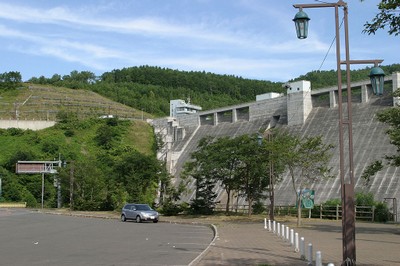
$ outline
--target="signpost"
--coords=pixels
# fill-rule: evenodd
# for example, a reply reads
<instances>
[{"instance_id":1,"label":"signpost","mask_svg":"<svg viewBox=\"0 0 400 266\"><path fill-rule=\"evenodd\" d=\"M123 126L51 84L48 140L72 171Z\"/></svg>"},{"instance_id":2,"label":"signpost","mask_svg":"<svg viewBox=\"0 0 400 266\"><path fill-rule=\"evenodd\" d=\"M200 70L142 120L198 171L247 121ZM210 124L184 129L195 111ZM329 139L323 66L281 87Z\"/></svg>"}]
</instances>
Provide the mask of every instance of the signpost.
<instances>
[{"instance_id":1,"label":"signpost","mask_svg":"<svg viewBox=\"0 0 400 266\"><path fill-rule=\"evenodd\" d=\"M44 175L47 173L52 174L56 174L57 172L58 171L54 168L57 167L61 167L61 160L57 160L59 161L18 161L16 165L16 173L19 174L41 174L42 176L42 182L41 203L41 207L43 210L44 200Z\"/></svg>"},{"instance_id":2,"label":"signpost","mask_svg":"<svg viewBox=\"0 0 400 266\"><path fill-rule=\"evenodd\" d=\"M304 189L301 196L302 197L301 201L302 205L302 208L311 209L315 206L314 205L315 191L313 190L308 189Z\"/></svg>"},{"instance_id":3,"label":"signpost","mask_svg":"<svg viewBox=\"0 0 400 266\"><path fill-rule=\"evenodd\" d=\"M308 189L304 189L301 194L301 207L309 210L309 218L311 218L311 210L314 208L314 204L315 192L316 191Z\"/></svg>"}]
</instances>

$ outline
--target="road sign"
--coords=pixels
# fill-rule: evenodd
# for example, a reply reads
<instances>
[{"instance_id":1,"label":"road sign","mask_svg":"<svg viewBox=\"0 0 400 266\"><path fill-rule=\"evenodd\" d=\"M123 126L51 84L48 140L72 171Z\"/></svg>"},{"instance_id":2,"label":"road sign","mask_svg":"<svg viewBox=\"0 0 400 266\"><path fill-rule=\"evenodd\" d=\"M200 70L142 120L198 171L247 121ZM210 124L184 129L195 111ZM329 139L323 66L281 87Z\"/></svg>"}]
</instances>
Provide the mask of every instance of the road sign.
<instances>
[{"instance_id":1,"label":"road sign","mask_svg":"<svg viewBox=\"0 0 400 266\"><path fill-rule=\"evenodd\" d=\"M315 191L313 190L308 189L304 189L302 193L301 198L302 208L312 209L314 206Z\"/></svg>"},{"instance_id":2,"label":"road sign","mask_svg":"<svg viewBox=\"0 0 400 266\"><path fill-rule=\"evenodd\" d=\"M58 172L57 171L55 167L60 167L61 165L61 161L18 161L16 165L16 173L21 174L36 174L45 173L49 173L53 174Z\"/></svg>"}]
</instances>

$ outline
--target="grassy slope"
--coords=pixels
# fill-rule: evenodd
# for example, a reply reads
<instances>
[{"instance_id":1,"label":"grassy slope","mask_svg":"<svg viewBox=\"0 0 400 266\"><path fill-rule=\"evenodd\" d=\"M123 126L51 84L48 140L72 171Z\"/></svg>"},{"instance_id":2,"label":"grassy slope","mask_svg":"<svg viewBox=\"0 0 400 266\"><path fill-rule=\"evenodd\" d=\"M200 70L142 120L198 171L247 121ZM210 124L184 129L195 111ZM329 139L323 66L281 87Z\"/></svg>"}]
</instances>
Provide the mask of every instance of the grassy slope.
<instances>
[{"instance_id":1,"label":"grassy slope","mask_svg":"<svg viewBox=\"0 0 400 266\"><path fill-rule=\"evenodd\" d=\"M59 153L66 157L74 156L83 157L87 157L96 156L99 152L100 148L95 143L94 138L98 129L102 122L100 119L85 123L84 128L74 130L75 135L67 138L64 134L64 130L54 127L38 131L26 131L20 135L15 136L9 135L9 131L2 130L0 136L0 144L2 147L0 155L0 165L4 165L17 151L29 151L35 155L35 160L50 160L57 159ZM123 145L133 147L140 152L148 155L152 153L152 149L154 140L151 126L143 121L133 121L129 123L120 140ZM45 152L49 143L54 144L60 148L54 152Z\"/></svg>"},{"instance_id":2,"label":"grassy slope","mask_svg":"<svg viewBox=\"0 0 400 266\"><path fill-rule=\"evenodd\" d=\"M90 91L80 90L73 90L65 88L40 87L28 85L14 91L0 91L0 119L11 119L15 118L15 110L13 106L15 102L21 104L28 99L24 105L19 107L19 119L23 120L28 119L40 120L49 118L51 120L55 119L55 114L61 110L66 110L78 113L78 117L82 119L76 129L74 129L75 135L71 137L66 137L63 130L57 126L34 132L29 131L22 134L10 135L10 132L0 131L0 143L1 147L0 160L0 165L4 165L17 151L31 151L35 156L35 160L50 160L57 159L59 153L68 158L68 154L86 157L94 156L99 153L99 148L95 143L93 139L99 126L104 122L103 119L97 119L98 116L109 113L124 118L142 117L142 112L121 104L109 100ZM131 120L130 124L121 137L121 144L133 147L140 152L148 155L153 152L152 148L154 144L154 140L152 128L149 124L141 120ZM58 152L46 152L45 146L50 143L59 146ZM148 118L152 116L145 113L143 118Z\"/></svg>"}]
</instances>

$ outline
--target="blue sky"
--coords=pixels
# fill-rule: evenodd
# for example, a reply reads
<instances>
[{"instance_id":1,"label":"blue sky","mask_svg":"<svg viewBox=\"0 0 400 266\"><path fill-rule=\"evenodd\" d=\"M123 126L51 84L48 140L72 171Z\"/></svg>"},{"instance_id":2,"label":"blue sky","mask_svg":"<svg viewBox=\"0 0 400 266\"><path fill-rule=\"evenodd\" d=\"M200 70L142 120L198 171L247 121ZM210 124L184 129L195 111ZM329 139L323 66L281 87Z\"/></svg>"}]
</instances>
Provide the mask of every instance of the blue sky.
<instances>
[{"instance_id":1,"label":"blue sky","mask_svg":"<svg viewBox=\"0 0 400 266\"><path fill-rule=\"evenodd\" d=\"M24 80L41 76L50 77L54 74L67 75L73 70L90 71L98 75L111 70L134 66L148 65L188 71L200 71L239 76L245 78L283 82L313 70L330 70L336 68L335 46L332 47L321 68L322 63L334 38L334 8L309 9L305 10L311 18L309 36L305 41L297 39L292 19L297 11L292 4L307 3L316 3L312 0L296 1L282 0L276 1L266 0L70 0L0 0L0 73L11 71L20 71ZM383 65L400 63L400 56L399 52L400 36L389 36L385 30L379 32L375 35L367 35L362 33L364 23L373 18L378 11L377 6L379 0L349 0L350 55L352 59L384 59ZM366 67L362 65L352 67L353 69ZM340 12L341 19L344 12Z\"/></svg>"}]
</instances>

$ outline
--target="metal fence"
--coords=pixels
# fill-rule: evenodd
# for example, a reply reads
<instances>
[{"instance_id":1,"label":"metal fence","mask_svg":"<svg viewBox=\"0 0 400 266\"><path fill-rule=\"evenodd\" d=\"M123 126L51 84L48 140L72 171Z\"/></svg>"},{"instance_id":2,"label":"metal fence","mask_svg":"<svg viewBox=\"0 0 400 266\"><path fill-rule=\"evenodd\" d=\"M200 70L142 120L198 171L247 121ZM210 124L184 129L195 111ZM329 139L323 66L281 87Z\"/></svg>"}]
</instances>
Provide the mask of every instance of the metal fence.
<instances>
[{"instance_id":1,"label":"metal fence","mask_svg":"<svg viewBox=\"0 0 400 266\"><path fill-rule=\"evenodd\" d=\"M308 209L302 208L302 217L309 218L330 219L334 220L338 220L342 218L342 210L341 205L324 205L314 205L314 208ZM356 220L370 221L374 221L375 215L375 206L355 206L355 210ZM297 216L297 210L296 206L292 205L280 206L282 205L275 205L274 208L274 216ZM232 212L239 213L247 214L249 210L249 205L232 205L229 210ZM215 206L215 211L226 211L226 206L219 204ZM262 206L265 210L264 214L269 215L269 205Z\"/></svg>"}]
</instances>

